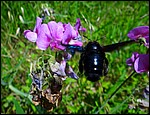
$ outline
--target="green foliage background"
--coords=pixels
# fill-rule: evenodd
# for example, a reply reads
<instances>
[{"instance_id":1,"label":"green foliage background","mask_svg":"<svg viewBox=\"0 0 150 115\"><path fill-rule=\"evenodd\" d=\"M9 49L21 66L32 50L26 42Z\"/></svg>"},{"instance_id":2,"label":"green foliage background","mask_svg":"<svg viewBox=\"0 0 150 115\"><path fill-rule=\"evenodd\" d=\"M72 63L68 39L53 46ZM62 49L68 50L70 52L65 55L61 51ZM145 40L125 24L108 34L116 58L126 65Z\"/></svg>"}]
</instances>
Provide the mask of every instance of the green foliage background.
<instances>
[{"instance_id":1,"label":"green foliage background","mask_svg":"<svg viewBox=\"0 0 150 115\"><path fill-rule=\"evenodd\" d=\"M27 113L32 114L45 113L40 107L35 107L29 99L28 95L32 81L29 75L30 69L30 63L39 58L43 53L43 52L37 49L35 44L30 42L24 37L23 32L25 30L34 28L36 17L40 15L42 10L42 6L53 9L54 11L53 16L56 22L71 23L71 26L75 24L77 18L81 19L82 26L88 30L84 35L88 37L84 39L84 46L89 41L98 41L102 46L128 40L127 33L132 29L138 26L149 25L149 1L94 1L90 2L86 1L49 1L44 2L38 1L18 1L14 2L10 1L2 1L1 4L1 75L1 113L11 114L18 113ZM64 81L62 91L63 95L61 104L50 113L65 114L67 113L80 114L88 113L87 114L97 113L104 114L123 114L121 113L135 114L148 113L148 109L141 110L139 106L133 109L129 109L128 105L136 102L137 99L142 97L143 90L149 82L149 80L146 73L134 75L131 79L126 82L110 100L109 102L105 104L106 100L124 80L130 75L132 68L126 65L126 59L132 56L132 52L146 53L146 48L143 46L139 46L139 44L132 44L113 52L105 54L109 61L109 72L107 76L101 78L98 82L94 83L87 81L84 75L79 74L78 65L78 61L80 58L80 54L76 53L69 63L80 77L77 81L70 78ZM56 54L49 49L48 48L44 53L50 55ZM47 22L53 20L51 17Z\"/></svg>"}]
</instances>

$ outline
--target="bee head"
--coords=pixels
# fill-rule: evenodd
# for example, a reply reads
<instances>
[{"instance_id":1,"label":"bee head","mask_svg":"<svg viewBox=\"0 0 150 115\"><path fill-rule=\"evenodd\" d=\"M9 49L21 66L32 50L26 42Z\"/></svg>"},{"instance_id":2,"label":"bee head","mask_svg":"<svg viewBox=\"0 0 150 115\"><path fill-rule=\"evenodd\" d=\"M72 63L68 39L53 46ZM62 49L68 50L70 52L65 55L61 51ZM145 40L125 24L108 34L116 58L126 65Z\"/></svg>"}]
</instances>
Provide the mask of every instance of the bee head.
<instances>
[{"instance_id":1,"label":"bee head","mask_svg":"<svg viewBox=\"0 0 150 115\"><path fill-rule=\"evenodd\" d=\"M98 51L102 52L103 50L103 49L98 42L94 41L95 42L89 42L86 47L87 50L89 51L93 51L97 52Z\"/></svg>"}]
</instances>

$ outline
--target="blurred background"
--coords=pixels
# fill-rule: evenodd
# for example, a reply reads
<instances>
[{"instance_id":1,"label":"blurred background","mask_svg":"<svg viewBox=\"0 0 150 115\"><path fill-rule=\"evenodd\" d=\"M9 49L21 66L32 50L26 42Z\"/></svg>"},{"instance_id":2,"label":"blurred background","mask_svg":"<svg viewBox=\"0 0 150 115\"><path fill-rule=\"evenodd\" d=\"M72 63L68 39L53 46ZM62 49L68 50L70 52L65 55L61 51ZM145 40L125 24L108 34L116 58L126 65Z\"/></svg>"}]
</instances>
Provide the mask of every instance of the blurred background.
<instances>
[{"instance_id":1,"label":"blurred background","mask_svg":"<svg viewBox=\"0 0 150 115\"><path fill-rule=\"evenodd\" d=\"M31 101L28 96L32 81L30 74L30 63L38 59L43 53L40 49L36 49L36 45L25 38L23 34L24 30L30 29L33 30L36 22L36 17L41 15L43 8L47 8L51 15L45 22L48 22L53 20L57 22L69 23L73 26L76 22L76 18L80 18L82 26L88 30L83 34L86 36L83 40L84 47L89 41L97 40L102 46L129 40L127 35L130 30L136 27L149 25L149 1L94 1L90 2L86 1L74 1L70 2L66 1L47 1L43 2L39 1L18 1L14 2L10 1L1 1L1 114L14 114L18 113L33 114L45 113L39 106L35 106ZM62 92L62 100L59 106L53 109L50 114L86 114L84 113L91 114L121 114L125 113L132 114L147 114L149 109L149 105L147 106L142 105L136 100L143 99L143 91L149 83L149 79L146 73L140 74L136 74L122 86L114 96L107 102L108 97L112 94L123 81L129 76L133 69L126 65L126 59L131 57L132 52L145 53L147 49L143 46L139 46L139 44L129 44L129 45L119 49L110 53L106 53L106 56L109 62L109 73L105 76L101 77L99 81L94 83L86 80L84 75L79 74L78 66L78 62L80 58L80 53L75 54L68 63L79 77L78 81L68 77L63 83ZM43 52L48 55L54 55L56 54L49 49Z\"/></svg>"}]
</instances>

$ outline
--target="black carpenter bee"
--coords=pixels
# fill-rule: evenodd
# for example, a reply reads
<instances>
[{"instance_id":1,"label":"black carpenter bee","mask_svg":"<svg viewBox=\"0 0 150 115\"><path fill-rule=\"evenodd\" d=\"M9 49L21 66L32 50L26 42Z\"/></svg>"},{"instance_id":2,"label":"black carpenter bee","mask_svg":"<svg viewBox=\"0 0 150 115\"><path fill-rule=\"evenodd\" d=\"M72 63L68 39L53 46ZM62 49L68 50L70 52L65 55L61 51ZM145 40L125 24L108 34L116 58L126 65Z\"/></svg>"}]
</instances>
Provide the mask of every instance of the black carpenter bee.
<instances>
[{"instance_id":1,"label":"black carpenter bee","mask_svg":"<svg viewBox=\"0 0 150 115\"><path fill-rule=\"evenodd\" d=\"M80 52L82 53L79 61L79 69L80 73L81 73L85 72L84 73L88 80L89 80L93 82L98 81L100 78L100 76L105 76L108 72L108 65L109 63L106 57L105 56L105 52L110 52L119 48L120 47L124 46L130 43L132 43L135 41L133 40L129 40L131 41L127 41L113 44L101 47L99 43L95 41L91 42L90 42L84 47L75 46L69 45L65 45L69 51L70 51L72 55L74 55L76 51Z\"/></svg>"},{"instance_id":2,"label":"black carpenter bee","mask_svg":"<svg viewBox=\"0 0 150 115\"><path fill-rule=\"evenodd\" d=\"M82 52L81 57L79 61L79 71L82 73L84 69L84 73L86 77L87 75L87 79L93 82L94 82L100 79L100 76L105 76L107 74L108 70L108 61L106 57L105 56L105 51L104 53L103 49L98 42L94 41L95 42L89 42L84 49L83 54Z\"/></svg>"}]
</instances>

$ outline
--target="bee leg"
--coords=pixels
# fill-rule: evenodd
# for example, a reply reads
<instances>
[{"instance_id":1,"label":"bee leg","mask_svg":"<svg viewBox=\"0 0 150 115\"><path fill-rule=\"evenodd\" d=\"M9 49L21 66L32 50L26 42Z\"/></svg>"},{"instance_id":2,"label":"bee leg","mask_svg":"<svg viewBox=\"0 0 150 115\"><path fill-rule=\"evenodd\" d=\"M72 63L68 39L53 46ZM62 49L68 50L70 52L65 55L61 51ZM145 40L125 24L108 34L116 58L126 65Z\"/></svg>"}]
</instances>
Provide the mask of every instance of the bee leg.
<instances>
[{"instance_id":1,"label":"bee leg","mask_svg":"<svg viewBox=\"0 0 150 115\"><path fill-rule=\"evenodd\" d=\"M75 53L75 50L74 49L70 49L70 52L73 57Z\"/></svg>"},{"instance_id":2,"label":"bee leg","mask_svg":"<svg viewBox=\"0 0 150 115\"><path fill-rule=\"evenodd\" d=\"M83 54L81 54L81 57L79 61L79 70L81 74L83 71L83 62L82 64L83 60Z\"/></svg>"},{"instance_id":3,"label":"bee leg","mask_svg":"<svg viewBox=\"0 0 150 115\"><path fill-rule=\"evenodd\" d=\"M109 65L107 58L105 58L104 65L104 77L108 72L108 63Z\"/></svg>"}]
</instances>

